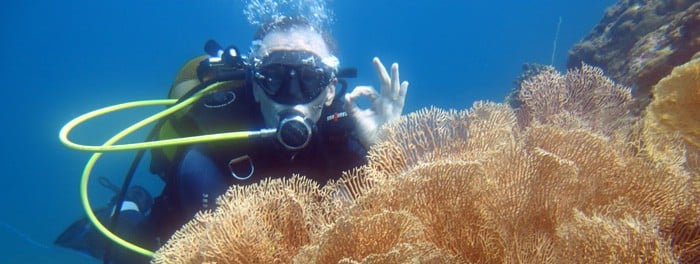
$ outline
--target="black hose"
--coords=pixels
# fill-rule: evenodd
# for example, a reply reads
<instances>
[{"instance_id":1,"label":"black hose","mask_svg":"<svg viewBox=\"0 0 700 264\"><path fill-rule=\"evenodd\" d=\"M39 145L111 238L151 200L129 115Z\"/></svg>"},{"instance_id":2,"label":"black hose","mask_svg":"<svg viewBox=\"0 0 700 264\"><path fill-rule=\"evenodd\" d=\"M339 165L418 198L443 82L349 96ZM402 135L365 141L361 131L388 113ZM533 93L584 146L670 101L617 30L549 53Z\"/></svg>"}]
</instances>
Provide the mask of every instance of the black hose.
<instances>
[{"instance_id":1,"label":"black hose","mask_svg":"<svg viewBox=\"0 0 700 264\"><path fill-rule=\"evenodd\" d=\"M117 195L114 210L112 215L110 219L109 229L114 231L118 223L118 220L125 197L139 164L143 157L146 149L142 149L137 152L134 158L126 175L123 183ZM157 132L161 129L162 122L160 122L151 130L146 138L146 141L156 140ZM105 264L109 263L109 258L111 254L112 243L108 243L106 246L105 254L103 258Z\"/></svg>"}]
</instances>

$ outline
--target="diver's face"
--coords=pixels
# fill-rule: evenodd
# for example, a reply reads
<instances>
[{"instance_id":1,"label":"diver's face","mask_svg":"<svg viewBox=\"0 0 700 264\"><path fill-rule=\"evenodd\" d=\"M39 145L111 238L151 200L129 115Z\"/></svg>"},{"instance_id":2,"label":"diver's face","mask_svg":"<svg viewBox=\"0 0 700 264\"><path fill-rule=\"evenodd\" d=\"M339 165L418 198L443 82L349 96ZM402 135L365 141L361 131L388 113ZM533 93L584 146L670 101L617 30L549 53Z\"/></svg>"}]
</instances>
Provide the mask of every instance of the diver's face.
<instances>
[{"instance_id":1,"label":"diver's face","mask_svg":"<svg viewBox=\"0 0 700 264\"><path fill-rule=\"evenodd\" d=\"M320 119L323 107L331 104L335 95L334 77L328 70L337 68L337 59L331 55L321 35L309 29L295 29L291 31L277 32L271 32L260 42L258 48L253 55L256 61L256 78L258 78L254 83L254 98L259 102L265 122L268 127L277 127L281 118L280 114L291 111L301 114L315 123Z\"/></svg>"}]
</instances>

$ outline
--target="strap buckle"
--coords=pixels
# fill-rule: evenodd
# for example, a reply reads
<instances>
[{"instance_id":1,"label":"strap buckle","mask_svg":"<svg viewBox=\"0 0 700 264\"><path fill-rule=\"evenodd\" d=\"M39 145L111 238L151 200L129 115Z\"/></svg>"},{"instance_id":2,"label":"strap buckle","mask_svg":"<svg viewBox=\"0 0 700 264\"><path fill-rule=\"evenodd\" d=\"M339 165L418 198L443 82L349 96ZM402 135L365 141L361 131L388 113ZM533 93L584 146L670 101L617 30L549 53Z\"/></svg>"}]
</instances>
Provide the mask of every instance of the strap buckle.
<instances>
[{"instance_id":1,"label":"strap buckle","mask_svg":"<svg viewBox=\"0 0 700 264\"><path fill-rule=\"evenodd\" d=\"M231 174L235 179L240 180L246 180L250 178L253 174L254 172L254 165L251 158L247 155L243 155L230 160L228 163L228 167ZM240 172L241 169L244 169L245 164L246 160L248 163L249 170L246 176L240 176L239 175L236 171Z\"/></svg>"}]
</instances>

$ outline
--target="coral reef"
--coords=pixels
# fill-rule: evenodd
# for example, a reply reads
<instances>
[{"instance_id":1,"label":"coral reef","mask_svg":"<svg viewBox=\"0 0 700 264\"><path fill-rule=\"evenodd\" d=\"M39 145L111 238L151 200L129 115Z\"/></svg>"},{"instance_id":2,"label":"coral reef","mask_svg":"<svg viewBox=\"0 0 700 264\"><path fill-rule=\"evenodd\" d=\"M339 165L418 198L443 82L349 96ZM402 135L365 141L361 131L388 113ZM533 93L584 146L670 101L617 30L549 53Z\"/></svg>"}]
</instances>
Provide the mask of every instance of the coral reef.
<instances>
[{"instance_id":1,"label":"coral reef","mask_svg":"<svg viewBox=\"0 0 700 264\"><path fill-rule=\"evenodd\" d=\"M583 62L603 68L612 79L623 85L633 87L635 96L641 98L648 98L651 87L670 72L674 67L683 64L700 53L700 5L697 1L685 0L666 1L662 0L620 0L617 4L609 8L597 26L579 43L569 51L568 68L576 68Z\"/></svg>"},{"instance_id":2,"label":"coral reef","mask_svg":"<svg viewBox=\"0 0 700 264\"><path fill-rule=\"evenodd\" d=\"M154 263L562 263L699 263L700 255L700 179L697 148L679 136L655 137L674 134L676 126L663 126L633 116L629 110L633 100L629 89L616 84L602 74L602 70L585 65L564 75L547 70L524 82L518 95L521 107L515 110L506 104L477 102L468 110L425 109L405 116L383 128L377 144L370 151L368 164L345 173L342 178L323 187L303 177L269 180L246 187L234 186L218 200L219 208L215 211L202 212L156 253ZM687 68L679 68L664 86L672 87L681 80L693 80ZM650 107L649 117L674 110ZM657 156L659 145L674 143L671 150ZM653 129L664 129L665 133L648 133ZM678 114L675 118L689 118L684 114Z\"/></svg>"},{"instance_id":3,"label":"coral reef","mask_svg":"<svg viewBox=\"0 0 700 264\"><path fill-rule=\"evenodd\" d=\"M321 197L318 184L306 178L293 177L289 179L265 180L249 187L235 186L217 200L219 207L216 211L204 211L197 214L195 218L173 235L169 242L159 250L153 262L158 263L289 263L301 246L309 243L315 228L323 226L320 209L317 202Z\"/></svg>"},{"instance_id":4,"label":"coral reef","mask_svg":"<svg viewBox=\"0 0 700 264\"><path fill-rule=\"evenodd\" d=\"M644 125L642 136L646 152L650 159L665 164L672 164L672 168L682 172L687 171L691 176L689 183L689 188L693 193L690 200L691 207L680 220L671 227L674 233L681 234L693 234L697 235L700 231L699 215L700 209L700 118L700 57L673 69L672 73L661 80L653 89L654 98L647 108L643 121ZM687 255L695 257L687 259L687 263L700 263L700 243L695 239L679 235L674 241L676 245L687 247Z\"/></svg>"},{"instance_id":5,"label":"coral reef","mask_svg":"<svg viewBox=\"0 0 700 264\"><path fill-rule=\"evenodd\" d=\"M520 88L523 82L529 80L530 78L547 71L553 72L556 70L553 66L534 63L524 63L522 66L522 72L513 82L514 86L505 98L504 102L514 108L519 108L523 102L520 102L518 96Z\"/></svg>"},{"instance_id":6,"label":"coral reef","mask_svg":"<svg viewBox=\"0 0 700 264\"><path fill-rule=\"evenodd\" d=\"M678 131L685 142L699 149L700 147L700 57L680 66L675 68L670 75L661 80L653 89L654 99L648 108L649 110L645 122L652 124L662 133L666 133L669 131Z\"/></svg>"}]
</instances>

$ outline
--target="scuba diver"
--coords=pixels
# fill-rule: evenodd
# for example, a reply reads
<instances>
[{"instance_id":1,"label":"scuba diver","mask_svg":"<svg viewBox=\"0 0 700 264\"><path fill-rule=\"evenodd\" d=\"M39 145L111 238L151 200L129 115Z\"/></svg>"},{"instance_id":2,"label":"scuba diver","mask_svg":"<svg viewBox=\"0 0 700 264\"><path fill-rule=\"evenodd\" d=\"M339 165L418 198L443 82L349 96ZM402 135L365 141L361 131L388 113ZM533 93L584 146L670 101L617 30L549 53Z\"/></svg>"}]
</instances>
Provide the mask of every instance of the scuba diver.
<instances>
[{"instance_id":1,"label":"scuba diver","mask_svg":"<svg viewBox=\"0 0 700 264\"><path fill-rule=\"evenodd\" d=\"M216 208L215 200L232 185L248 185L266 178L290 177L294 174L303 175L323 185L327 180L340 178L342 172L364 164L368 148L375 143L378 129L381 125L399 117L403 109L408 83L399 81L398 64L393 63L390 74L379 60L374 57L373 62L379 76L381 88L379 92L369 86L357 86L347 94L345 78L355 76L353 69L340 69L334 41L326 31L313 25L302 17L282 17L264 24L256 33L248 56L241 56L235 47L222 48L212 40L205 45L206 55L192 59L180 69L169 94L170 99L186 98L213 80L235 80L206 95L177 115L164 120L154 128L156 139L173 138L236 131L273 129L274 133L254 139L192 144L151 149L151 172L160 176L166 184L160 195L154 199L144 188L137 186L128 187L122 199L115 199L106 207L95 211L102 223L118 213L118 221L111 227L120 237L152 250L159 248L172 234L201 210ZM57 238L56 244L82 252L110 263L143 263L150 259L113 243L95 230L89 221L83 219L74 223ZM357 99L367 97L372 107L363 109L358 106ZM104 183L116 192L119 188L108 183Z\"/></svg>"}]
</instances>

